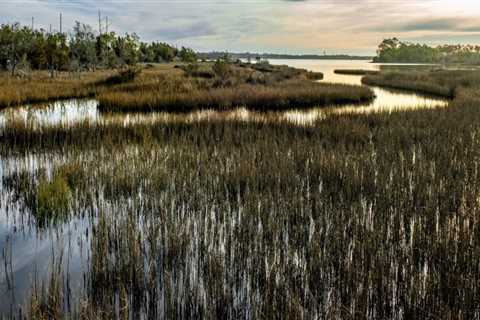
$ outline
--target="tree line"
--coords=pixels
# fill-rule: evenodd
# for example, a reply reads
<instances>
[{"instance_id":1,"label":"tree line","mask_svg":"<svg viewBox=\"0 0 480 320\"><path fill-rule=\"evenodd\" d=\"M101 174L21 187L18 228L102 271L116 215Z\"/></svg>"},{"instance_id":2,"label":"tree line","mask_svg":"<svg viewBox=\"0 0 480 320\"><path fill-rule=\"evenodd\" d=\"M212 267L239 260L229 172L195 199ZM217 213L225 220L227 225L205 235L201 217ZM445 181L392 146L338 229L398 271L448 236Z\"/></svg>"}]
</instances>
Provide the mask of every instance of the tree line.
<instances>
[{"instance_id":1,"label":"tree line","mask_svg":"<svg viewBox=\"0 0 480 320\"><path fill-rule=\"evenodd\" d=\"M10 71L14 75L31 70L49 70L52 77L59 71L93 71L100 69L116 68L134 65L138 63L151 63L170 62L176 60L194 63L197 59L197 55L192 49L184 47L180 49L166 43L158 42L145 43L135 33L119 35L114 32L97 33L91 26L76 21L72 31L67 33L59 32L48 32L43 29L35 29L26 26L22 26L18 23L0 25L0 69Z\"/></svg>"},{"instance_id":2,"label":"tree line","mask_svg":"<svg viewBox=\"0 0 480 320\"><path fill-rule=\"evenodd\" d=\"M391 63L395 62L402 63L432 63L455 64L463 64L476 65L480 64L480 46L476 45L441 45L433 47L423 44L404 42L396 38L384 39L377 49L377 55L374 59L374 62L380 62Z\"/></svg>"}]
</instances>

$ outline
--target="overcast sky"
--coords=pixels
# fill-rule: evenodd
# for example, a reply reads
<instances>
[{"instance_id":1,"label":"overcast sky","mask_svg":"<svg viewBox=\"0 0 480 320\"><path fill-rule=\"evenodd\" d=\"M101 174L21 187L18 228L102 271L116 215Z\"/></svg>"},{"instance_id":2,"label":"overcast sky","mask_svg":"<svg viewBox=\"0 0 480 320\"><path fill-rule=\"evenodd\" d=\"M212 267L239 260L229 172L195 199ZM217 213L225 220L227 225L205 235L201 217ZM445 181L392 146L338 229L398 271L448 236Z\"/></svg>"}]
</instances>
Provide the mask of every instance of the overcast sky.
<instances>
[{"instance_id":1,"label":"overcast sky","mask_svg":"<svg viewBox=\"0 0 480 320\"><path fill-rule=\"evenodd\" d=\"M475 0L147 0L143 1L123 0L12 0L6 1L0 0L0 23L20 22L31 25L31 16L35 17L35 26L48 29L50 24L58 30L58 13L63 12L64 29L70 29L76 20L90 24L98 30L98 10L111 21L110 29L119 32L136 32L144 40L166 41L178 45L190 46L197 50L207 51L216 50L287 53L331 53L374 54L377 45L383 38L396 36L404 40L433 44L448 43L471 43L480 44L480 4Z\"/></svg>"}]
</instances>

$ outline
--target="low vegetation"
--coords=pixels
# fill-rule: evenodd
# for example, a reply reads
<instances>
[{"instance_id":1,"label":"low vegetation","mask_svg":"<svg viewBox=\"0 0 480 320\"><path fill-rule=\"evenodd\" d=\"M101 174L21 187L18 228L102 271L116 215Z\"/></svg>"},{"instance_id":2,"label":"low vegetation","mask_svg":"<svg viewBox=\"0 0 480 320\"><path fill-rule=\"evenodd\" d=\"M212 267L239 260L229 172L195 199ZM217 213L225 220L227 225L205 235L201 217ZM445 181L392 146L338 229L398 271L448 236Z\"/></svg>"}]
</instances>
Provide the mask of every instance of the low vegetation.
<instances>
[{"instance_id":1,"label":"low vegetation","mask_svg":"<svg viewBox=\"0 0 480 320\"><path fill-rule=\"evenodd\" d=\"M44 221L52 221L54 222L64 217L68 212L69 206L72 196L72 194L67 182L64 177L60 175L55 175L51 181L44 179L39 181L36 192L36 205L34 213L38 220L42 225Z\"/></svg>"},{"instance_id":2,"label":"low vegetation","mask_svg":"<svg viewBox=\"0 0 480 320\"><path fill-rule=\"evenodd\" d=\"M186 112L199 109L208 109L225 110L237 107L245 107L262 111L291 109L340 104L354 104L368 101L374 98L372 91L364 87L316 83L311 79L322 78L323 74L310 72L285 66L274 66L267 63L252 64L240 63L231 63L220 60L214 63L182 65L176 68L184 71L184 75L169 75L155 78L155 82L148 78L144 78L115 90L106 91L98 96L101 111L116 112L148 112L155 111Z\"/></svg>"},{"instance_id":3,"label":"low vegetation","mask_svg":"<svg viewBox=\"0 0 480 320\"><path fill-rule=\"evenodd\" d=\"M112 72L84 73L80 75L75 75L64 73L52 79L46 72L36 72L25 78L15 78L11 77L7 74L0 74L0 109L24 104L53 101L61 99L80 98L95 96L97 88L92 85L94 82L109 76Z\"/></svg>"},{"instance_id":4,"label":"low vegetation","mask_svg":"<svg viewBox=\"0 0 480 320\"><path fill-rule=\"evenodd\" d=\"M256 86L248 84L244 84L233 87L225 87L200 90L196 88L181 92L173 92L155 91L147 93L142 91L136 92L122 92L104 93L99 96L99 110L111 112L149 112L153 111L184 112L201 109L226 110L241 107L263 111L282 110L320 106L329 106L337 104L355 104L370 101L375 97L370 89L356 86L320 84L296 81L274 86Z\"/></svg>"},{"instance_id":5,"label":"low vegetation","mask_svg":"<svg viewBox=\"0 0 480 320\"><path fill-rule=\"evenodd\" d=\"M480 72L476 71L456 70L436 70L432 71L412 72L385 72L375 75L368 75L362 78L362 82L367 85L380 86L396 89L403 89L415 91L420 93L431 94L449 98L455 98L458 88L477 88L480 80Z\"/></svg>"}]
</instances>

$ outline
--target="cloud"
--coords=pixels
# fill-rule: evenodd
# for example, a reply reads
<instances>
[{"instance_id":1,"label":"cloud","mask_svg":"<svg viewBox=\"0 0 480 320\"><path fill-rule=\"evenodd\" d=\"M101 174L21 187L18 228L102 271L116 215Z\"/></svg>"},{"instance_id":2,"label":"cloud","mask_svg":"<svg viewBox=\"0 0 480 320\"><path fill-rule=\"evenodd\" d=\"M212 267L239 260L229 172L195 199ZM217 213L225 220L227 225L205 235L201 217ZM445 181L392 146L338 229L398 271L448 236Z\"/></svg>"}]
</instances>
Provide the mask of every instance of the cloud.
<instances>
[{"instance_id":1,"label":"cloud","mask_svg":"<svg viewBox=\"0 0 480 320\"><path fill-rule=\"evenodd\" d=\"M98 11L109 18L111 29L120 33L135 32L148 41L167 41L177 45L191 46L200 50L256 51L289 52L318 52L366 54L373 54L377 45L383 38L395 36L405 39L427 39L447 42L462 38L476 40L470 36L480 30L480 22L476 0L341 0L145 0L11 0L1 2L0 23L19 21L26 24L31 24L31 17L35 15L35 25L47 28L51 24L58 29L58 13L63 12L64 29L72 28L75 19L87 23L98 29Z\"/></svg>"},{"instance_id":2,"label":"cloud","mask_svg":"<svg viewBox=\"0 0 480 320\"><path fill-rule=\"evenodd\" d=\"M163 38L169 40L175 40L175 41L184 39L201 37L208 36L212 36L216 34L214 29L209 23L195 22L182 25L168 26L158 28L152 31L153 34L162 35Z\"/></svg>"},{"instance_id":3,"label":"cloud","mask_svg":"<svg viewBox=\"0 0 480 320\"><path fill-rule=\"evenodd\" d=\"M376 31L380 30L402 32L429 31L438 31L461 32L480 32L480 22L477 18L469 17L440 17L436 18L432 18L420 19L412 21L408 21L403 23L395 23L382 28L372 29L372 31Z\"/></svg>"}]
</instances>

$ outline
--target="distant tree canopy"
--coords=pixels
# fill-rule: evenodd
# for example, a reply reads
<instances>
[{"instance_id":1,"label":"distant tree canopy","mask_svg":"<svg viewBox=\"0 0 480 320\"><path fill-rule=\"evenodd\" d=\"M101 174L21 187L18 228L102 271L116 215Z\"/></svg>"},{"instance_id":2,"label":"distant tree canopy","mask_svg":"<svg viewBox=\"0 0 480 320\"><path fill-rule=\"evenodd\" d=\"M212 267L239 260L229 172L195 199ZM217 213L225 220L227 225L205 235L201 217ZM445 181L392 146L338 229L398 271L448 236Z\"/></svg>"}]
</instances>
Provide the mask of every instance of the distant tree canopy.
<instances>
[{"instance_id":1,"label":"distant tree canopy","mask_svg":"<svg viewBox=\"0 0 480 320\"><path fill-rule=\"evenodd\" d=\"M143 62L153 63L180 60L187 62L196 62L197 54L191 49L184 47L180 50L168 44L155 42L149 43L141 42L139 38L135 33L131 34L118 35L114 32L98 34L88 25L76 22L72 31L68 33L48 32L42 29L33 31L30 27L22 26L18 23L0 25L0 69L10 70L13 76L21 69L49 70L53 77L58 70L66 71L95 70L99 68L116 68Z\"/></svg>"},{"instance_id":2,"label":"distant tree canopy","mask_svg":"<svg viewBox=\"0 0 480 320\"><path fill-rule=\"evenodd\" d=\"M374 59L374 62L379 62L416 63L449 63L470 64L475 65L480 64L480 46L466 45L443 45L435 47L431 47L424 44L418 44L406 42L403 42L396 38L389 39L386 39L378 46L377 55Z\"/></svg>"}]
</instances>

